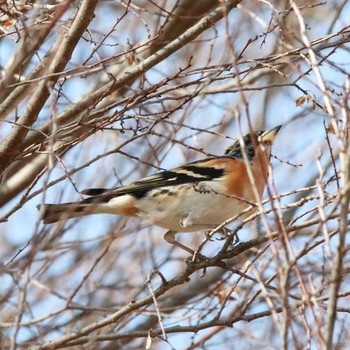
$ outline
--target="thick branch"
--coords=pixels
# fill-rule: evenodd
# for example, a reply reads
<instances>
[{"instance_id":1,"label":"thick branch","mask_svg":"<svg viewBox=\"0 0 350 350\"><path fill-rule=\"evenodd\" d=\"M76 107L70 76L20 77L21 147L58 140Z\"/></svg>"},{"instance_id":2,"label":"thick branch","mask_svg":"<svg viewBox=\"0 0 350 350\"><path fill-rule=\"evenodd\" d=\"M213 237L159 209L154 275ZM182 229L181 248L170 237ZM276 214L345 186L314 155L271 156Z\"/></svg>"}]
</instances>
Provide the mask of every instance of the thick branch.
<instances>
[{"instance_id":1,"label":"thick branch","mask_svg":"<svg viewBox=\"0 0 350 350\"><path fill-rule=\"evenodd\" d=\"M29 130L37 118L39 113L44 105L50 94L50 89L57 81L60 76L54 76L49 79L45 79L38 84L38 87L29 101L26 109L14 128L12 132L4 141L0 148L0 173L3 173L6 168L12 163L14 158L21 150L21 146ZM98 2L97 0L88 0L82 2L81 6L71 27L63 41L58 52L49 69L49 73L55 73L63 70L70 58L73 51L85 30L93 18L95 8Z\"/></svg>"}]
</instances>

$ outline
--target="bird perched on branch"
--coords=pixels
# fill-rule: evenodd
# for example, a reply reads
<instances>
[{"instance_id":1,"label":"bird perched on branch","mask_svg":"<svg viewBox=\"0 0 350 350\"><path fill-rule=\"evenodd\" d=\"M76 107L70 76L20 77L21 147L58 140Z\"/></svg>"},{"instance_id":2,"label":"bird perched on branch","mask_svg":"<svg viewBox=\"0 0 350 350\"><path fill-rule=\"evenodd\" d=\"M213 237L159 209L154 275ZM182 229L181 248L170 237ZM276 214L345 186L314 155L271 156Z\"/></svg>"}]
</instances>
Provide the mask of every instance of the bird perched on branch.
<instances>
[{"instance_id":1,"label":"bird perched on branch","mask_svg":"<svg viewBox=\"0 0 350 350\"><path fill-rule=\"evenodd\" d=\"M217 156L193 162L174 169L163 171L122 187L111 189L96 188L84 190L80 193L91 196L81 201L59 204L42 204L38 206L43 220L46 224L87 215L104 213L139 217L159 226L169 230L164 236L166 241L193 254L193 250L183 245L175 239L175 232L188 232L214 228L230 218L238 216L245 211L241 218L251 215L256 209L255 203L260 200L266 184L272 144L281 126L268 130L249 133L240 140L236 140L232 145L227 148L223 156Z\"/></svg>"}]
</instances>

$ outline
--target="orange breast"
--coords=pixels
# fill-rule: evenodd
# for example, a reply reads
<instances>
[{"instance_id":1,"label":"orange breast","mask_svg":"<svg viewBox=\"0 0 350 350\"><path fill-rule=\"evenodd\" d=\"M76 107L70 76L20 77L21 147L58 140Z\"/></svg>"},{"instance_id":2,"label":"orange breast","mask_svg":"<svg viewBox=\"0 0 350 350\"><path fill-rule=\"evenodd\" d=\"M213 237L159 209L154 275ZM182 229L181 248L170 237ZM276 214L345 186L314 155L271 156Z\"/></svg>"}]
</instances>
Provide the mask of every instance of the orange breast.
<instances>
[{"instance_id":1,"label":"orange breast","mask_svg":"<svg viewBox=\"0 0 350 350\"><path fill-rule=\"evenodd\" d=\"M224 165L227 170L225 185L225 193L243 198L250 201L256 202L251 182L249 178L246 164L243 160L228 158L224 158L222 159L212 160L207 163L209 165L218 165L216 166ZM266 157L260 157L260 161L256 156L254 164L251 167L251 169L257 191L260 197L261 197L267 182L267 175L268 165Z\"/></svg>"}]
</instances>

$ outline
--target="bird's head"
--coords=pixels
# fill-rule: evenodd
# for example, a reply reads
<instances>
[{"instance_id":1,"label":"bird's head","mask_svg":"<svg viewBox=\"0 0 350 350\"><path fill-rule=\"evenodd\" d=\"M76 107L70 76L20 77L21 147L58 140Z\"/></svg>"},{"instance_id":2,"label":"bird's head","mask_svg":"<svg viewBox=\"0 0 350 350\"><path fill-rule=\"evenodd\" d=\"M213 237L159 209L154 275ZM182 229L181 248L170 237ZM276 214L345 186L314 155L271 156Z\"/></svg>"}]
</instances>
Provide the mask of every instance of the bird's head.
<instances>
[{"instance_id":1,"label":"bird's head","mask_svg":"<svg viewBox=\"0 0 350 350\"><path fill-rule=\"evenodd\" d=\"M249 161L252 161L256 153L256 149L260 144L265 151L269 158L270 156L271 148L274 140L282 125L275 127L275 128L263 131L258 131L251 133L246 134L243 138L244 147ZM225 155L230 157L239 159L243 159L242 149L241 144L239 138L230 146L225 150Z\"/></svg>"}]
</instances>

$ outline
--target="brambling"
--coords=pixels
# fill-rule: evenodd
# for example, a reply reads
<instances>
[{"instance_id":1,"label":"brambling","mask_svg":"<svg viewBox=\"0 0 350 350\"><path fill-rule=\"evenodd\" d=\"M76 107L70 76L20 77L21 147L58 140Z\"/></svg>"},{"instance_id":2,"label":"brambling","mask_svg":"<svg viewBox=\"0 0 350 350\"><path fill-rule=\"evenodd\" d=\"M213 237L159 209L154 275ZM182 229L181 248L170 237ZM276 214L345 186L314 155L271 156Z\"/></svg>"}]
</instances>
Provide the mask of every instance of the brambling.
<instances>
[{"instance_id":1,"label":"brambling","mask_svg":"<svg viewBox=\"0 0 350 350\"><path fill-rule=\"evenodd\" d=\"M264 131L259 131L245 135L241 141L237 140L227 148L223 156L217 156L189 163L180 167L158 173L122 187L111 189L98 188L88 189L80 192L91 197L81 201L59 204L42 204L38 206L45 224L92 214L104 213L139 217L151 223L169 230L164 236L166 241L193 254L193 250L183 245L175 239L175 233L183 231L188 232L214 228L229 219L238 215L251 206L242 218L252 214L257 207L253 205L261 198L267 181L268 169L272 144L281 127L280 125L272 129Z\"/></svg>"}]
</instances>

